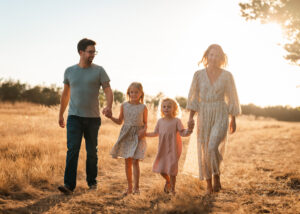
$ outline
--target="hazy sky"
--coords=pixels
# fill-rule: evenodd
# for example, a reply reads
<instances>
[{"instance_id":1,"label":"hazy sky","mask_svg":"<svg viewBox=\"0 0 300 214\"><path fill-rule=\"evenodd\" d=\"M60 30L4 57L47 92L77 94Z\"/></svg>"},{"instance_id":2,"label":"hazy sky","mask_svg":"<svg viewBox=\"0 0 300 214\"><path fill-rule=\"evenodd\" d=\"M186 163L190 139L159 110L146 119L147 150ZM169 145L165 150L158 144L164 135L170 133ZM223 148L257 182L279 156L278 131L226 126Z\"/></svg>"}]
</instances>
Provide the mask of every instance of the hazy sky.
<instances>
[{"instance_id":1,"label":"hazy sky","mask_svg":"<svg viewBox=\"0 0 300 214\"><path fill-rule=\"evenodd\" d=\"M300 84L300 67L290 65L283 59L284 51L278 44L283 42L280 28L274 24L262 25L257 22L246 22L240 15L238 0L87 0L83 1L75 0L0 0L0 58L0 78L9 78L33 85L48 85L55 84L62 87L63 75L65 68L79 62L79 56L76 49L78 41L85 37L93 39L97 42L96 48L100 53L94 58L94 63L102 65L110 77L112 88L125 92L129 84L134 81L140 81L143 85L146 94L155 95L160 91L169 96L187 96L194 72L199 68L197 64L206 48L213 43L221 44L229 59L229 65L227 69L234 75L241 103L245 104L252 103L259 105L283 105L300 106L300 88L295 87Z\"/></svg>"}]
</instances>

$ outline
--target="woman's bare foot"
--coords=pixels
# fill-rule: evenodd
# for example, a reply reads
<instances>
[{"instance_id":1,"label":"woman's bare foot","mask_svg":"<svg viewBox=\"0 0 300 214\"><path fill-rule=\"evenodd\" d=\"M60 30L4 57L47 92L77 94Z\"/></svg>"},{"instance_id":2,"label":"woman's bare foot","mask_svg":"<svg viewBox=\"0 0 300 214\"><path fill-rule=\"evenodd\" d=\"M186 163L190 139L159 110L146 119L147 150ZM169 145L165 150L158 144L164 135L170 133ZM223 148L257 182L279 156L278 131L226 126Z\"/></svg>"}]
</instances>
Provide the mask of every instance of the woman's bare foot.
<instances>
[{"instance_id":1,"label":"woman's bare foot","mask_svg":"<svg viewBox=\"0 0 300 214\"><path fill-rule=\"evenodd\" d=\"M221 186L220 179L219 175L214 175L213 178L214 176L214 180L213 191L215 192L219 192L221 190Z\"/></svg>"},{"instance_id":2,"label":"woman's bare foot","mask_svg":"<svg viewBox=\"0 0 300 214\"><path fill-rule=\"evenodd\" d=\"M212 194L213 193L212 180L213 179L208 179L206 180L207 184L207 189L206 194Z\"/></svg>"}]
</instances>

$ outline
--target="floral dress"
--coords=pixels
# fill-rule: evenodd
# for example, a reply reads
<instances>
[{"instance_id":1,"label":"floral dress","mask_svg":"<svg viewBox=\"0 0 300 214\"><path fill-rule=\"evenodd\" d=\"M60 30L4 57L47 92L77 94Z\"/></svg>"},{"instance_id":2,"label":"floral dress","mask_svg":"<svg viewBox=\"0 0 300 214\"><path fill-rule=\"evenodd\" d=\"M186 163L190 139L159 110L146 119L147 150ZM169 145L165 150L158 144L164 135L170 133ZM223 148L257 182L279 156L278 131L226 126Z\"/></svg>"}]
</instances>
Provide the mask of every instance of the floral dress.
<instances>
[{"instance_id":1,"label":"floral dress","mask_svg":"<svg viewBox=\"0 0 300 214\"><path fill-rule=\"evenodd\" d=\"M213 84L209 80L206 69L195 72L188 96L187 109L197 112L197 140L191 140L186 156L186 160L184 166L184 171L188 173L196 174L194 169L198 169L199 179L210 179L214 175L220 175L220 164L223 158L225 147L225 142L227 141L228 119L229 115L235 116L241 113L241 110L235 84L232 74L225 70L223 70ZM195 165L195 156L198 156L198 167L190 167L191 165ZM197 146L197 155L195 155L196 148Z\"/></svg>"},{"instance_id":2,"label":"floral dress","mask_svg":"<svg viewBox=\"0 0 300 214\"><path fill-rule=\"evenodd\" d=\"M124 123L120 131L119 137L117 141L113 147L110 154L111 154L113 158L124 158L143 159L145 154L146 148L146 142L145 138L138 140L138 133L144 126L143 117L144 109L147 107L143 104L131 104L128 102L123 103Z\"/></svg>"}]
</instances>

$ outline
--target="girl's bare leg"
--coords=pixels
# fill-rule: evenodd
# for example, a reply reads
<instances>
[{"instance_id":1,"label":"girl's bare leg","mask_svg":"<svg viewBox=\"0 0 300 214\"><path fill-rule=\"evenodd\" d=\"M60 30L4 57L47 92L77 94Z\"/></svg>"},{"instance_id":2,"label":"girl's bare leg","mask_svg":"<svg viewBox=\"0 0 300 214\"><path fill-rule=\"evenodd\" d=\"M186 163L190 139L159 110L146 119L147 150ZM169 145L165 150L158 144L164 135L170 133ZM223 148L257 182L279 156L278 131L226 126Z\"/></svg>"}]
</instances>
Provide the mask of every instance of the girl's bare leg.
<instances>
[{"instance_id":1,"label":"girl's bare leg","mask_svg":"<svg viewBox=\"0 0 300 214\"><path fill-rule=\"evenodd\" d=\"M220 177L219 175L214 175L213 178L214 178L213 191L215 192L219 192L221 188Z\"/></svg>"},{"instance_id":2,"label":"girl's bare leg","mask_svg":"<svg viewBox=\"0 0 300 214\"><path fill-rule=\"evenodd\" d=\"M132 158L128 158L126 159L125 160L125 170L128 184L128 188L126 192L124 193L127 194L131 194L132 192Z\"/></svg>"},{"instance_id":3,"label":"girl's bare leg","mask_svg":"<svg viewBox=\"0 0 300 214\"><path fill-rule=\"evenodd\" d=\"M170 181L170 177L166 174L165 173L161 173L161 175L166 181L164 188L164 192L168 193L171 187Z\"/></svg>"},{"instance_id":4,"label":"girl's bare leg","mask_svg":"<svg viewBox=\"0 0 300 214\"><path fill-rule=\"evenodd\" d=\"M175 195L175 188L176 180L176 176L170 176L171 190L172 194Z\"/></svg>"},{"instance_id":5,"label":"girl's bare leg","mask_svg":"<svg viewBox=\"0 0 300 214\"><path fill-rule=\"evenodd\" d=\"M207 189L206 193L208 194L212 194L213 192L212 183L212 179L208 179L206 180L207 184Z\"/></svg>"},{"instance_id":6,"label":"girl's bare leg","mask_svg":"<svg viewBox=\"0 0 300 214\"><path fill-rule=\"evenodd\" d=\"M139 193L139 183L140 173L139 160L135 159L133 159L133 168L134 184L134 193Z\"/></svg>"}]
</instances>

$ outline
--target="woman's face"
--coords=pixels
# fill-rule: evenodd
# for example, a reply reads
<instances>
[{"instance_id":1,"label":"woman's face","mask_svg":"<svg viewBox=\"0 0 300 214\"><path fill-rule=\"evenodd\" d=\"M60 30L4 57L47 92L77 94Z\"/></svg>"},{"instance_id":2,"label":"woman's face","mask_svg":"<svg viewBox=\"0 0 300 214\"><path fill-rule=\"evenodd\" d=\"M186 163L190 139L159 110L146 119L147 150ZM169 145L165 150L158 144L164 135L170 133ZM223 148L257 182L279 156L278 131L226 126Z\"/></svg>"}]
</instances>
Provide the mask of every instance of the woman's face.
<instances>
[{"instance_id":1,"label":"woman's face","mask_svg":"<svg viewBox=\"0 0 300 214\"><path fill-rule=\"evenodd\" d=\"M219 51L215 48L213 48L208 52L207 59L208 65L214 67L220 67L221 59L221 55Z\"/></svg>"}]
</instances>

